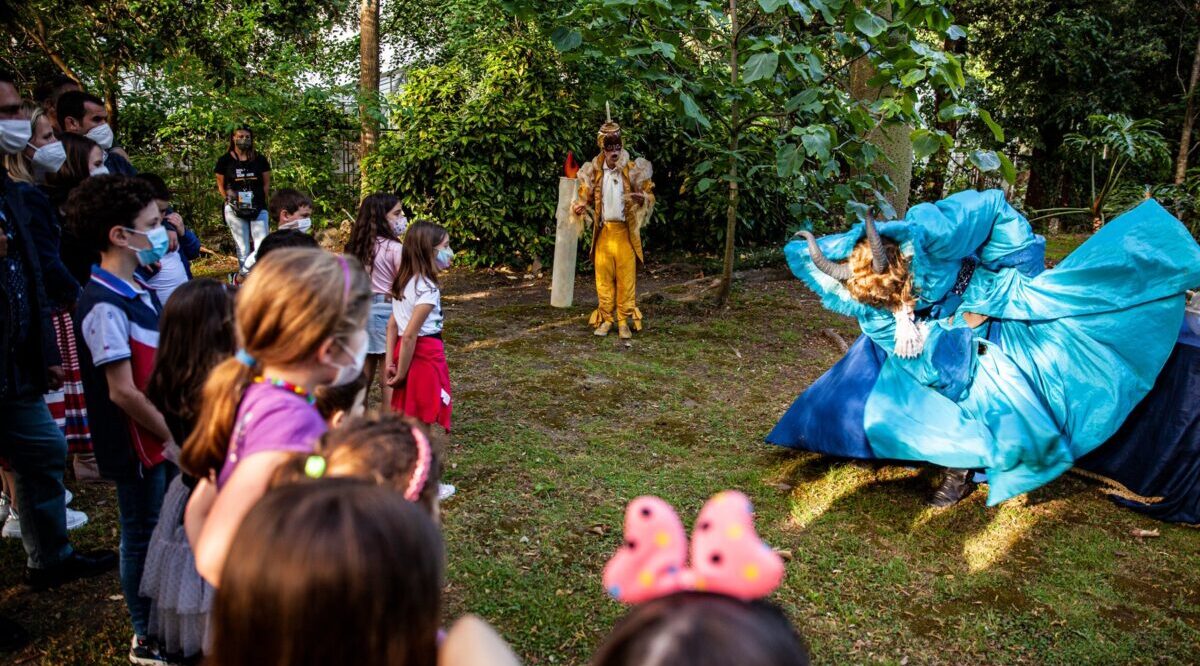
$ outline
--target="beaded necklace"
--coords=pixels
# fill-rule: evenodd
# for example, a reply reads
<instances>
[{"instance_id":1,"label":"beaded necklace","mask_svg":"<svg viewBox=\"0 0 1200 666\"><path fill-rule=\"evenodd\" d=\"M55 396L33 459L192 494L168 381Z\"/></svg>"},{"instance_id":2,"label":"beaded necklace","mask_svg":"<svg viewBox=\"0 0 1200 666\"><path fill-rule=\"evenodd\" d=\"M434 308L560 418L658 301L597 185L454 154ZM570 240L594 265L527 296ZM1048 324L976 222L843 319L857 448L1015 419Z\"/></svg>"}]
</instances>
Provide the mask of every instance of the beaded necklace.
<instances>
[{"instance_id":1,"label":"beaded necklace","mask_svg":"<svg viewBox=\"0 0 1200 666\"><path fill-rule=\"evenodd\" d=\"M269 379L260 375L254 378L254 383L265 383L286 390L290 391L305 399L309 405L314 405L316 401L316 397L301 387L281 379Z\"/></svg>"}]
</instances>

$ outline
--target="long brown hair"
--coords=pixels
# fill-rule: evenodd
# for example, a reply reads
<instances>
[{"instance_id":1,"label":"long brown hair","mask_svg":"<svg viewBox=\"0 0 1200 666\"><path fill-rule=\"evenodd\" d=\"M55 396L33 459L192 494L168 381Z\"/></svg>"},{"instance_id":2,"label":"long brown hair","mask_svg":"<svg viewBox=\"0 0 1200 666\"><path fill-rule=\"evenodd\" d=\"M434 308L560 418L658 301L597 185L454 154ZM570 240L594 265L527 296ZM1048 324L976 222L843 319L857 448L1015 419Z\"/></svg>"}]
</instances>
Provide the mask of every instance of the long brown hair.
<instances>
[{"instance_id":1,"label":"long brown hair","mask_svg":"<svg viewBox=\"0 0 1200 666\"><path fill-rule=\"evenodd\" d=\"M448 237L448 232L442 226L426 221L416 221L411 224L405 234L401 264L398 270L393 284L392 293L393 298L402 300L405 287L413 277L422 277L438 287L437 270L435 264L436 246Z\"/></svg>"},{"instance_id":2,"label":"long brown hair","mask_svg":"<svg viewBox=\"0 0 1200 666\"><path fill-rule=\"evenodd\" d=\"M388 413L350 418L322 437L315 453L324 457L326 465L323 478L356 478L389 487L403 495L411 480L418 464L418 451L413 429L417 429L430 441L428 429L417 420ZM416 502L433 514L441 475L441 456L439 447L431 441L427 475ZM310 481L304 469L310 454L294 454L291 459L278 468L272 482L272 486Z\"/></svg>"},{"instance_id":3,"label":"long brown hair","mask_svg":"<svg viewBox=\"0 0 1200 666\"><path fill-rule=\"evenodd\" d=\"M90 176L90 158L92 150L99 145L88 137L69 132L63 132L60 137L66 156L66 161L57 173L46 173L46 183L54 193L51 199L60 204L67 199L70 192L84 180Z\"/></svg>"},{"instance_id":4,"label":"long brown hair","mask_svg":"<svg viewBox=\"0 0 1200 666\"><path fill-rule=\"evenodd\" d=\"M209 662L216 666L325 666L333 663L360 666L435 666L444 569L444 549L439 531L427 514L393 491L356 480L326 479L315 483L283 486L269 491L247 514L234 537L217 592L212 615L213 644Z\"/></svg>"},{"instance_id":5,"label":"long brown hair","mask_svg":"<svg viewBox=\"0 0 1200 666\"><path fill-rule=\"evenodd\" d=\"M746 602L720 594L687 592L670 595L637 606L617 624L591 659L590 666L661 666L679 664L694 666L724 666L728 664L743 666L807 666L809 659L807 650L797 631L778 608L764 602Z\"/></svg>"},{"instance_id":6,"label":"long brown hair","mask_svg":"<svg viewBox=\"0 0 1200 666\"><path fill-rule=\"evenodd\" d=\"M376 193L367 196L360 204L355 221L343 250L347 254L357 257L369 274L372 270L378 237L400 242L399 238L395 233L387 219L387 214L401 201L395 195L384 193Z\"/></svg>"},{"instance_id":7,"label":"long brown hair","mask_svg":"<svg viewBox=\"0 0 1200 666\"><path fill-rule=\"evenodd\" d=\"M235 134L240 131L244 131L249 133L251 142L250 147L245 150L249 161L256 159L257 155L255 144L255 135L253 130L247 125L244 124L231 130L228 139L228 153L235 158L238 159L236 152L236 145L234 139Z\"/></svg>"},{"instance_id":8,"label":"long brown hair","mask_svg":"<svg viewBox=\"0 0 1200 666\"><path fill-rule=\"evenodd\" d=\"M233 432L237 409L243 393L262 365L288 365L310 362L326 339L345 340L365 327L370 293L368 278L353 258L344 258L316 249L280 249L258 263L238 293L235 311L239 344L256 361L253 367L229 357L214 369L204 387L202 409L196 428L183 446L180 463L186 472L201 478L211 478L223 466Z\"/></svg>"},{"instance_id":9,"label":"long brown hair","mask_svg":"<svg viewBox=\"0 0 1200 666\"><path fill-rule=\"evenodd\" d=\"M159 344L156 352L155 363L145 393L161 412L177 417L190 429L200 411L202 389L212 369L236 351L236 336L234 324L234 297L224 285L214 279L200 278L183 283L163 307L159 325Z\"/></svg>"},{"instance_id":10,"label":"long brown hair","mask_svg":"<svg viewBox=\"0 0 1200 666\"><path fill-rule=\"evenodd\" d=\"M888 269L882 273L875 273L873 265L873 255L868 241L865 237L857 243L848 261L852 274L845 284L852 297L867 305L894 311L904 306L912 307L915 303L910 270L910 260L902 255L899 245L890 239L884 238L883 243L888 259Z\"/></svg>"}]
</instances>

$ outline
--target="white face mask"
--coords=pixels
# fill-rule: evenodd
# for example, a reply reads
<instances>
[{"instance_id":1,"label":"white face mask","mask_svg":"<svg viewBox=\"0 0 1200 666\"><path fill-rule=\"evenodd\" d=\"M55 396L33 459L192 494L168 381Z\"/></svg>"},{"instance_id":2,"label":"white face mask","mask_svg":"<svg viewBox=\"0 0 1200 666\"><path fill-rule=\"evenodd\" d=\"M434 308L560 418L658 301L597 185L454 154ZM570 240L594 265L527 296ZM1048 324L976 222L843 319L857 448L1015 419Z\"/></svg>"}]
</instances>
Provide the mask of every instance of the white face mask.
<instances>
[{"instance_id":1,"label":"white face mask","mask_svg":"<svg viewBox=\"0 0 1200 666\"><path fill-rule=\"evenodd\" d=\"M103 123L94 127L86 133L86 137L91 139L97 143L103 151L107 151L112 147L114 139L113 131L107 123Z\"/></svg>"},{"instance_id":2,"label":"white face mask","mask_svg":"<svg viewBox=\"0 0 1200 666\"><path fill-rule=\"evenodd\" d=\"M311 228L312 224L311 218L307 217L293 220L288 224L293 228L295 228L304 233L308 233Z\"/></svg>"},{"instance_id":3,"label":"white face mask","mask_svg":"<svg viewBox=\"0 0 1200 666\"><path fill-rule=\"evenodd\" d=\"M0 151L8 155L13 155L23 150L32 136L32 129L28 119L10 119L0 120Z\"/></svg>"},{"instance_id":4,"label":"white face mask","mask_svg":"<svg viewBox=\"0 0 1200 666\"><path fill-rule=\"evenodd\" d=\"M59 140L36 148L33 156L31 160L39 174L57 173L65 163L67 158L63 144Z\"/></svg>"},{"instance_id":5,"label":"white face mask","mask_svg":"<svg viewBox=\"0 0 1200 666\"><path fill-rule=\"evenodd\" d=\"M94 177L97 176L109 175L109 171L107 167L103 165L95 168L90 171L89 175Z\"/></svg>"},{"instance_id":6,"label":"white face mask","mask_svg":"<svg viewBox=\"0 0 1200 666\"><path fill-rule=\"evenodd\" d=\"M357 336L361 342L355 350L340 342L335 343L352 357L352 363L345 365L331 364L338 368L338 374L330 384L332 386L341 386L351 383L362 374L368 347L368 337L365 329Z\"/></svg>"}]
</instances>

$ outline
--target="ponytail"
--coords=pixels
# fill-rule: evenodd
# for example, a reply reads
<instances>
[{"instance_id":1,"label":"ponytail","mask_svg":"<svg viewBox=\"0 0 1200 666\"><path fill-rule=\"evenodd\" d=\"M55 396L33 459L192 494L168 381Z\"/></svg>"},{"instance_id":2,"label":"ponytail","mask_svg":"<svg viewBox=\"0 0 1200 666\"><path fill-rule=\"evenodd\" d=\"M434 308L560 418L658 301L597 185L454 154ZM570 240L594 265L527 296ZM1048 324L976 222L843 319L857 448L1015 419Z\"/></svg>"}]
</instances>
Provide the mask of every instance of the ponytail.
<instances>
[{"instance_id":1,"label":"ponytail","mask_svg":"<svg viewBox=\"0 0 1200 666\"><path fill-rule=\"evenodd\" d=\"M237 411L244 391L251 384L255 369L232 357L223 361L214 368L204 386L200 415L195 427L183 447L180 456L180 465L187 473L198 478L215 478L223 467L233 434Z\"/></svg>"}]
</instances>

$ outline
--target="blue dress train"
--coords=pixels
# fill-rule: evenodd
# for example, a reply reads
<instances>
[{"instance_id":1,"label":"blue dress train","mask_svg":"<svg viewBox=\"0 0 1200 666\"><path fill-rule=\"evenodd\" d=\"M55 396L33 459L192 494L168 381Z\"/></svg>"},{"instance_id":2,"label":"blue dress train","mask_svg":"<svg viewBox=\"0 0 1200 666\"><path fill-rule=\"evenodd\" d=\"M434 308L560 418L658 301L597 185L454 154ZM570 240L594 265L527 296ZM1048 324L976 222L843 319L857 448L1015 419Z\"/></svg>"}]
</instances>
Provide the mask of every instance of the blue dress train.
<instances>
[{"instance_id":1,"label":"blue dress train","mask_svg":"<svg viewBox=\"0 0 1200 666\"><path fill-rule=\"evenodd\" d=\"M770 443L848 457L925 461L949 467L986 469L990 481L989 505L1047 484L1113 435L1152 386L1173 348L1182 319L1185 289L1200 284L1200 249L1182 224L1154 201L1147 201L1104 226L1052 271L1044 271L1044 242L999 191L963 192L936 203L917 205L902 220L878 224L880 235L898 242L911 263L918 315L929 328L921 355L907 360L893 354L895 325L892 313L855 302L841 283L815 268L805 242L793 241L784 250L792 271L815 291L830 310L856 317L864 333L843 359L798 398L766 440ZM861 224L848 232L820 239L821 250L832 260L843 261L865 233ZM987 315L989 320L974 330L963 323L962 311Z\"/></svg>"}]
</instances>

